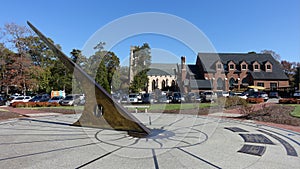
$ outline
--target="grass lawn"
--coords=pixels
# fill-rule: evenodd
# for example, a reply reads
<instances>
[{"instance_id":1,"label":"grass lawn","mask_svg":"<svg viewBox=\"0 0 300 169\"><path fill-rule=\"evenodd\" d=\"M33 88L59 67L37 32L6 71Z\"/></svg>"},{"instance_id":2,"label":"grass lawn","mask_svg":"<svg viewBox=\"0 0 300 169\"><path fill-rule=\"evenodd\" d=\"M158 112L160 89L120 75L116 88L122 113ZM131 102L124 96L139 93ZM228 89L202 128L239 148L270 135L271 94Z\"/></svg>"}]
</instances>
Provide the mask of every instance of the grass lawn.
<instances>
[{"instance_id":1,"label":"grass lawn","mask_svg":"<svg viewBox=\"0 0 300 169\"><path fill-rule=\"evenodd\" d=\"M300 104L293 104L290 106L294 106L295 107L294 111L290 113L290 115L296 117L300 118Z\"/></svg>"},{"instance_id":2,"label":"grass lawn","mask_svg":"<svg viewBox=\"0 0 300 169\"><path fill-rule=\"evenodd\" d=\"M215 103L185 103L183 104L154 104L150 105L149 111L150 110L154 110L152 111L159 110L184 110L191 109L204 108L213 106L217 106L216 105Z\"/></svg>"},{"instance_id":3,"label":"grass lawn","mask_svg":"<svg viewBox=\"0 0 300 169\"><path fill-rule=\"evenodd\" d=\"M186 110L191 109L204 108L217 106L217 104L215 103L184 103L182 104L151 104L149 110L155 111L158 110ZM56 107L34 107L24 108L27 109L50 109L58 109L75 110L83 110L84 108L84 106L60 106ZM135 108L129 108L129 110L135 110ZM144 108L138 108L138 110L144 110ZM142 106L141 104L137 104L137 106ZM123 106L125 106L124 104Z\"/></svg>"},{"instance_id":4,"label":"grass lawn","mask_svg":"<svg viewBox=\"0 0 300 169\"><path fill-rule=\"evenodd\" d=\"M23 109L33 109L31 110L40 109L50 109L48 108L53 109L59 109L74 110L83 110L84 108L84 106L59 106L55 107L26 107Z\"/></svg>"}]
</instances>

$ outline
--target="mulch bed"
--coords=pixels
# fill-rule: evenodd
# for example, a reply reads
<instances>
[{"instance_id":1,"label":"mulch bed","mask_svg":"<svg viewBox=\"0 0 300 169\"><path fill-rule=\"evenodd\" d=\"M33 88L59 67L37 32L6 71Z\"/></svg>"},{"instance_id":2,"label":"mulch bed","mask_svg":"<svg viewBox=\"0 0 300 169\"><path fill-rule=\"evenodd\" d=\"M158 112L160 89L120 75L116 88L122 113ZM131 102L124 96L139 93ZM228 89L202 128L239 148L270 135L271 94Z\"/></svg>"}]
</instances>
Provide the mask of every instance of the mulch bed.
<instances>
[{"instance_id":1,"label":"mulch bed","mask_svg":"<svg viewBox=\"0 0 300 169\"><path fill-rule=\"evenodd\" d=\"M236 117L238 118L250 120L254 120L258 121L269 122L273 123L291 125L296 126L300 126L300 118L290 116L290 111L291 113L294 109L294 107L292 106L272 105L270 105L270 106L253 112L240 117Z\"/></svg>"}]
</instances>

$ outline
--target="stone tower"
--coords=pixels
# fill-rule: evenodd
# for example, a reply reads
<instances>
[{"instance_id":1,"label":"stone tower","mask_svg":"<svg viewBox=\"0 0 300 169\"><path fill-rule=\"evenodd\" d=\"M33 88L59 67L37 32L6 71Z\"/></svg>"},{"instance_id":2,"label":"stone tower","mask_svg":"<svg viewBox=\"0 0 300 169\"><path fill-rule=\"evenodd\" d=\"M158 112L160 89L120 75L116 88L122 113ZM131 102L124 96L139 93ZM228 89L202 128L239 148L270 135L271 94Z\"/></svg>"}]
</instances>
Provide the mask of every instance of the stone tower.
<instances>
[{"instance_id":1,"label":"stone tower","mask_svg":"<svg viewBox=\"0 0 300 169\"><path fill-rule=\"evenodd\" d=\"M134 77L135 73L134 75L133 66L135 65L134 62L135 62L134 53L135 48L136 47L132 46L130 48L130 52L129 67L129 76L128 80L129 78L129 83L131 83L133 81Z\"/></svg>"}]
</instances>

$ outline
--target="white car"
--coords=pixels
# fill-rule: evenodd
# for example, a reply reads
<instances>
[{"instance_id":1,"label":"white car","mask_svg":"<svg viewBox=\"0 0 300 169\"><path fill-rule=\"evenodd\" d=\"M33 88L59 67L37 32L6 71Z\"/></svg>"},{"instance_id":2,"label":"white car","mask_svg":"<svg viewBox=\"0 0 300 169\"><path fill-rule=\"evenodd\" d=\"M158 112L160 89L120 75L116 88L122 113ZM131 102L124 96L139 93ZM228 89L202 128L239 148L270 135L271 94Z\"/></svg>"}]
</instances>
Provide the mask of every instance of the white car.
<instances>
[{"instance_id":1,"label":"white car","mask_svg":"<svg viewBox=\"0 0 300 169\"><path fill-rule=\"evenodd\" d=\"M128 102L133 103L138 103L139 99L138 101L138 94L129 94L128 98Z\"/></svg>"},{"instance_id":2,"label":"white car","mask_svg":"<svg viewBox=\"0 0 300 169\"><path fill-rule=\"evenodd\" d=\"M15 97L9 102L11 106L14 102L28 102L31 98L31 96L17 96Z\"/></svg>"}]
</instances>

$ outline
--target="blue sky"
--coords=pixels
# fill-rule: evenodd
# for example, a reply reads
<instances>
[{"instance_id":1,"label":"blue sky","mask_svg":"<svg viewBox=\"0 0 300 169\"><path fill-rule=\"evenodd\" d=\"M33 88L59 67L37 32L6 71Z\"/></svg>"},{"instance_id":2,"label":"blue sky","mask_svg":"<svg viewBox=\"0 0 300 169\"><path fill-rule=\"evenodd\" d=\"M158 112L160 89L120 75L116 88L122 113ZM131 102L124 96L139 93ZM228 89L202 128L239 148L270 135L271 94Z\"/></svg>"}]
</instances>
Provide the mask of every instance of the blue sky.
<instances>
[{"instance_id":1,"label":"blue sky","mask_svg":"<svg viewBox=\"0 0 300 169\"><path fill-rule=\"evenodd\" d=\"M282 60L296 61L300 61L300 0L209 0L205 1L199 0L113 0L106 1L92 0L29 0L25 1L19 0L11 0L1 2L0 18L0 28L6 23L13 22L20 25L26 25L27 19L32 23L46 35L62 46L64 52L69 55L69 53L73 48L82 49L87 40L100 28L121 17L137 13L146 12L156 12L165 13L177 16L193 24L205 34L216 50L218 52L241 52L245 53L251 51L259 52L265 49L272 50L279 54ZM161 55L153 57L161 58L165 56L165 60L171 62L182 55L187 56L187 62L194 63L196 58L195 51L192 51L176 40L166 37L154 35L141 35L128 38L117 44L111 49L123 60L127 58L129 54L129 49L131 45L142 45L143 41L149 43L154 50L153 55Z\"/></svg>"}]
</instances>

